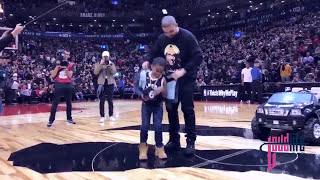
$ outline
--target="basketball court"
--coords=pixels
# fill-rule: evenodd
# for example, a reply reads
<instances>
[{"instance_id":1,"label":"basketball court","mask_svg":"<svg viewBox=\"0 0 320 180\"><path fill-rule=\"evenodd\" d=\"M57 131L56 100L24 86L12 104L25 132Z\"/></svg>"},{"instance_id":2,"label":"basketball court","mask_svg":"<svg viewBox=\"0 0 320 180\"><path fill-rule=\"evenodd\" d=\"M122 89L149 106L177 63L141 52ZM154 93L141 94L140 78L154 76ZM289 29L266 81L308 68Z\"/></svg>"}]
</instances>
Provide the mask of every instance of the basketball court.
<instances>
[{"instance_id":1,"label":"basketball court","mask_svg":"<svg viewBox=\"0 0 320 180\"><path fill-rule=\"evenodd\" d=\"M320 178L320 155L318 154L320 147L314 146L307 146L304 152L287 154L277 153L277 166L268 172L267 147L263 153L259 149L263 142L253 138L251 127L251 121L258 105L231 103L195 102L195 108L197 124L196 156L188 157L183 156L183 149L173 152L167 152L168 160L160 160L154 157L154 133L152 125L148 140L149 148L149 160L145 162L139 162L138 153L138 145L140 140L139 131L141 123L140 112L141 101L118 100L114 102L115 111L114 115L119 120L115 122L107 121L103 124L99 123L99 113L98 102L81 102L73 103L73 115L76 125L66 125L65 104L58 105L57 120L50 129L46 126L49 117L50 105L46 104L30 105L26 106L20 105L6 107L0 122L0 179L78 179L171 179L285 179ZM163 124L164 143L168 142L168 123L167 116L165 112ZM182 147L185 147L184 126L184 121L181 117L180 126ZM281 133L272 131L272 135Z\"/></svg>"}]
</instances>

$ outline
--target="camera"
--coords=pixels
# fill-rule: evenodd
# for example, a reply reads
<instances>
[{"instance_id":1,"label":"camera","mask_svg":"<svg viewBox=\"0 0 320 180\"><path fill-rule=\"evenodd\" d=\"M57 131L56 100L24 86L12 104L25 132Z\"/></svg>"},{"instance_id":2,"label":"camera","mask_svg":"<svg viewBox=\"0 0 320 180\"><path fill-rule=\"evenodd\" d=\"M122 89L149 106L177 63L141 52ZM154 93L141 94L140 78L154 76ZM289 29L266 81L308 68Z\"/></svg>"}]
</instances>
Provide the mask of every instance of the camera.
<instances>
[{"instance_id":1,"label":"camera","mask_svg":"<svg viewBox=\"0 0 320 180\"><path fill-rule=\"evenodd\" d=\"M67 67L69 65L68 61L63 61L59 64L62 66Z\"/></svg>"},{"instance_id":2,"label":"camera","mask_svg":"<svg viewBox=\"0 0 320 180\"><path fill-rule=\"evenodd\" d=\"M109 60L101 59L103 60L105 65L109 65Z\"/></svg>"}]
</instances>

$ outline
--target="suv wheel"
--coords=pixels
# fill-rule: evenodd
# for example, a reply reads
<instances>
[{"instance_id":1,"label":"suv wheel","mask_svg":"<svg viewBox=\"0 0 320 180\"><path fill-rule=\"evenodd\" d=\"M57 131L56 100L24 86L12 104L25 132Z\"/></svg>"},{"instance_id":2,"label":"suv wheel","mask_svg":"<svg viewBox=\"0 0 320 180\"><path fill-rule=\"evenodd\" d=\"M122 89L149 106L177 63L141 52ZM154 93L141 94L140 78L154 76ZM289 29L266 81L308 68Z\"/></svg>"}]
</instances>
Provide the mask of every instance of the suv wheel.
<instances>
[{"instance_id":1,"label":"suv wheel","mask_svg":"<svg viewBox=\"0 0 320 180\"><path fill-rule=\"evenodd\" d=\"M303 134L307 142L314 143L320 143L320 123L319 119L315 118L310 118L306 123L303 130Z\"/></svg>"},{"instance_id":2,"label":"suv wheel","mask_svg":"<svg viewBox=\"0 0 320 180\"><path fill-rule=\"evenodd\" d=\"M251 126L254 137L255 138L257 138L263 141L266 141L267 139L270 135L271 130L270 128L264 127L260 124L259 123L256 118L255 116L252 121Z\"/></svg>"}]
</instances>

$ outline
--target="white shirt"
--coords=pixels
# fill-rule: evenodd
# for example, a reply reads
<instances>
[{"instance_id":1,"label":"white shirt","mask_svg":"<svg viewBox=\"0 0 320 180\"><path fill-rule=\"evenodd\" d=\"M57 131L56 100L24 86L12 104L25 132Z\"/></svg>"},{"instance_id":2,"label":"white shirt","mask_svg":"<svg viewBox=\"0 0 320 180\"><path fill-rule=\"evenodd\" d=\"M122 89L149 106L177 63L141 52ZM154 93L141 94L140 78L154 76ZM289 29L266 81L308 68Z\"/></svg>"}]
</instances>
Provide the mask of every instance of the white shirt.
<instances>
[{"instance_id":1,"label":"white shirt","mask_svg":"<svg viewBox=\"0 0 320 180\"><path fill-rule=\"evenodd\" d=\"M92 58L92 62L95 63L96 63L96 57L94 55Z\"/></svg>"},{"instance_id":2,"label":"white shirt","mask_svg":"<svg viewBox=\"0 0 320 180\"><path fill-rule=\"evenodd\" d=\"M51 59L51 63L54 63L56 59L53 57Z\"/></svg>"},{"instance_id":3,"label":"white shirt","mask_svg":"<svg viewBox=\"0 0 320 180\"><path fill-rule=\"evenodd\" d=\"M11 87L11 89L17 90L18 88L19 90L19 83L15 81L14 81Z\"/></svg>"},{"instance_id":4,"label":"white shirt","mask_svg":"<svg viewBox=\"0 0 320 180\"><path fill-rule=\"evenodd\" d=\"M314 59L312 56L308 56L303 58L303 63L313 63Z\"/></svg>"},{"instance_id":5,"label":"white shirt","mask_svg":"<svg viewBox=\"0 0 320 180\"><path fill-rule=\"evenodd\" d=\"M134 66L134 72L137 73L138 73L140 68L136 66L135 68Z\"/></svg>"},{"instance_id":6,"label":"white shirt","mask_svg":"<svg viewBox=\"0 0 320 180\"><path fill-rule=\"evenodd\" d=\"M21 95L27 96L31 96L31 89L23 89L25 90L21 90Z\"/></svg>"},{"instance_id":7,"label":"white shirt","mask_svg":"<svg viewBox=\"0 0 320 180\"><path fill-rule=\"evenodd\" d=\"M248 82L251 83L252 81L252 77L251 72L252 68L251 67L249 68L244 68L241 73L242 74L244 75L244 79L243 77L244 82Z\"/></svg>"}]
</instances>

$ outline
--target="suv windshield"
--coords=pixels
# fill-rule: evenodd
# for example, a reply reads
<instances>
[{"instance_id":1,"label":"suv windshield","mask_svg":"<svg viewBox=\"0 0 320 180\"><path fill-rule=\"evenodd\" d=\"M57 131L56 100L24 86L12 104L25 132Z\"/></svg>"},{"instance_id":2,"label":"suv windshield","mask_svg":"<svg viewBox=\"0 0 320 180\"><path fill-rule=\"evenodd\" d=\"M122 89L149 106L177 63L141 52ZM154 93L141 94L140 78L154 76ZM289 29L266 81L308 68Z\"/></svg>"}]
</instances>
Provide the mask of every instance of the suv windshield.
<instances>
[{"instance_id":1,"label":"suv windshield","mask_svg":"<svg viewBox=\"0 0 320 180\"><path fill-rule=\"evenodd\" d=\"M286 93L279 93L272 95L268 101L268 103L283 103L287 104L292 103L311 103L312 99L312 94L310 93L292 93L288 92Z\"/></svg>"}]
</instances>

